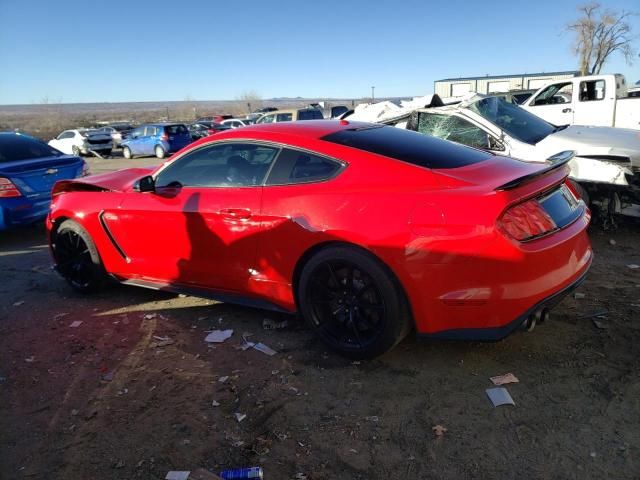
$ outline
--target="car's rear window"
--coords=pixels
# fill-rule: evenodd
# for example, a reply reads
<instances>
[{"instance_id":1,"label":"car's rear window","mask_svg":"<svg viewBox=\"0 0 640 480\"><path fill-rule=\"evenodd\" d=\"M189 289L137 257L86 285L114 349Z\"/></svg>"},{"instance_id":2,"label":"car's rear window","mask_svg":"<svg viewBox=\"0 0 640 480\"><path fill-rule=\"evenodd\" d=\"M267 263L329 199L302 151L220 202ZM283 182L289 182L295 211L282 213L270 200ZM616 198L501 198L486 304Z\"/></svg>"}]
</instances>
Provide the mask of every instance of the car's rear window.
<instances>
[{"instance_id":1,"label":"car's rear window","mask_svg":"<svg viewBox=\"0 0 640 480\"><path fill-rule=\"evenodd\" d=\"M0 163L6 163L15 161L28 160L62 155L62 153L54 148L40 141L27 136L8 133L4 133L0 135Z\"/></svg>"},{"instance_id":2,"label":"car's rear window","mask_svg":"<svg viewBox=\"0 0 640 480\"><path fill-rule=\"evenodd\" d=\"M492 155L482 151L449 142L430 136L407 130L388 126L372 126L368 127L341 130L322 137L322 140L374 153L426 168L439 169L456 168L477 163L490 158Z\"/></svg>"},{"instance_id":3,"label":"car's rear window","mask_svg":"<svg viewBox=\"0 0 640 480\"><path fill-rule=\"evenodd\" d=\"M183 125L168 125L170 126L165 126L165 130L169 135L180 134L188 134L188 132L187 128Z\"/></svg>"},{"instance_id":4,"label":"car's rear window","mask_svg":"<svg viewBox=\"0 0 640 480\"><path fill-rule=\"evenodd\" d=\"M323 119L323 115L321 111L315 109L311 109L309 110L302 110L298 111L298 120L310 120Z\"/></svg>"}]
</instances>

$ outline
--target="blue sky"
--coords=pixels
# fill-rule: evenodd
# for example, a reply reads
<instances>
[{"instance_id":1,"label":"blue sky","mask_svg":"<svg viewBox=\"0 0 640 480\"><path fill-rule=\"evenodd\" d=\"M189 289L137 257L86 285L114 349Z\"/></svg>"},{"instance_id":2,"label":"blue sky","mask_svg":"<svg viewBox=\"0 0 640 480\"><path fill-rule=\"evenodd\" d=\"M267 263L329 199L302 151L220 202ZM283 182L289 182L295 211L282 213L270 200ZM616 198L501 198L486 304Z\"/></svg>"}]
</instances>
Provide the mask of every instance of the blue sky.
<instances>
[{"instance_id":1,"label":"blue sky","mask_svg":"<svg viewBox=\"0 0 640 480\"><path fill-rule=\"evenodd\" d=\"M370 95L370 86L376 85L376 97L422 95L432 92L435 79L457 76L490 75L575 69L577 62L570 49L572 38L562 27L577 15L575 8L579 1L553 0L519 1L390 1L358 0L288 1L259 0L186 2L158 0L111 2L31 0L0 0L0 104L40 103L45 97L51 102L149 101L233 99L252 89L264 98L283 96L359 98ZM632 83L640 79L640 58L630 67L618 55L605 66L606 73L623 72ZM601 2L614 9L640 10L639 0L614 0ZM640 35L640 17L635 18L635 31Z\"/></svg>"}]
</instances>

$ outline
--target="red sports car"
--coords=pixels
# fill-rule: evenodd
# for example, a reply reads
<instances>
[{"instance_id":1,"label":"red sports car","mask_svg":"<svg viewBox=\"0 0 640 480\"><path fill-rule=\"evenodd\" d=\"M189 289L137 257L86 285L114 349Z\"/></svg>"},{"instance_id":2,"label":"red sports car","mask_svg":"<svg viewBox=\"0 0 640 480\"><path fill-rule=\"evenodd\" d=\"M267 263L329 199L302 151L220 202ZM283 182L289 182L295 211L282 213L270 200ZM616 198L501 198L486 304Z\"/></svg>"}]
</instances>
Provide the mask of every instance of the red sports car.
<instances>
[{"instance_id":1,"label":"red sports car","mask_svg":"<svg viewBox=\"0 0 640 480\"><path fill-rule=\"evenodd\" d=\"M537 164L518 161L394 127L343 121L310 121L253 126L224 132L191 144L154 170L136 168L56 183L48 224L52 253L59 273L81 292L96 290L109 278L127 284L185 293L292 313L297 311L327 345L351 357L372 357L390 350L414 327L422 337L497 340L540 317L583 279L591 263L592 253L586 230L591 214L567 180L569 157L550 163Z\"/></svg>"}]
</instances>

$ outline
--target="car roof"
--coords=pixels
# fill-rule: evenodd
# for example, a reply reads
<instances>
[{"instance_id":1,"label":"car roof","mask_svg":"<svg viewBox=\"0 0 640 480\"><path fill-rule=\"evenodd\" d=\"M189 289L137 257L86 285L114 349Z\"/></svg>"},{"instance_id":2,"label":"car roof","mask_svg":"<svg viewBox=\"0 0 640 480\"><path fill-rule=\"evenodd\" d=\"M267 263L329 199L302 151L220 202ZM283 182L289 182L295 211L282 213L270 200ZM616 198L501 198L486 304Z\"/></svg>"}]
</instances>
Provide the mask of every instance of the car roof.
<instances>
[{"instance_id":1,"label":"car roof","mask_svg":"<svg viewBox=\"0 0 640 480\"><path fill-rule=\"evenodd\" d=\"M283 134L305 138L317 139L341 130L360 129L370 127L379 127L379 124L360 122L354 122L342 120L308 120L304 121L271 123L247 125L241 129L235 129L216 134L216 138L244 137L254 132L259 133L268 133Z\"/></svg>"}]
</instances>

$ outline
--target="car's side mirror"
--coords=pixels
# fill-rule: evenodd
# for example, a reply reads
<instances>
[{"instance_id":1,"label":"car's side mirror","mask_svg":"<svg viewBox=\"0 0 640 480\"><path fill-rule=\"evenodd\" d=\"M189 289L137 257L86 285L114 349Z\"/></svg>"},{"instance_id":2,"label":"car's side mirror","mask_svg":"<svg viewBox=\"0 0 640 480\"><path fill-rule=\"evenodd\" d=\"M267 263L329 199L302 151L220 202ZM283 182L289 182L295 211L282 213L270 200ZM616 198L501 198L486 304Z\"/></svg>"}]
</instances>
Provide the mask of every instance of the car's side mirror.
<instances>
[{"instance_id":1,"label":"car's side mirror","mask_svg":"<svg viewBox=\"0 0 640 480\"><path fill-rule=\"evenodd\" d=\"M155 182L154 178L150 175L143 177L137 181L133 189L140 192L151 192L155 191Z\"/></svg>"}]
</instances>

